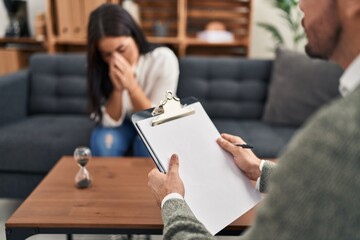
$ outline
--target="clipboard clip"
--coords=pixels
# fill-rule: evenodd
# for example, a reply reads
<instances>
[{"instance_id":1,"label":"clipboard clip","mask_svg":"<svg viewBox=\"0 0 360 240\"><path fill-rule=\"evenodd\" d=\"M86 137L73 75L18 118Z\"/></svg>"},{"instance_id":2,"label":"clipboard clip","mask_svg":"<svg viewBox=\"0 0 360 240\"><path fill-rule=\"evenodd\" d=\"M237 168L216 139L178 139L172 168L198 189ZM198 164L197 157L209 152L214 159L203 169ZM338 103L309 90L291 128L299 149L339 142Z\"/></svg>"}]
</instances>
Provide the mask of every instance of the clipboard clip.
<instances>
[{"instance_id":1,"label":"clipboard clip","mask_svg":"<svg viewBox=\"0 0 360 240\"><path fill-rule=\"evenodd\" d=\"M193 114L195 111L194 109L181 105L180 100L179 98L175 97L175 95L170 90L166 92L166 96L164 100L161 102L159 106L155 108L152 112L152 116L158 116L152 120L152 126L160 125L161 124L176 119Z\"/></svg>"}]
</instances>

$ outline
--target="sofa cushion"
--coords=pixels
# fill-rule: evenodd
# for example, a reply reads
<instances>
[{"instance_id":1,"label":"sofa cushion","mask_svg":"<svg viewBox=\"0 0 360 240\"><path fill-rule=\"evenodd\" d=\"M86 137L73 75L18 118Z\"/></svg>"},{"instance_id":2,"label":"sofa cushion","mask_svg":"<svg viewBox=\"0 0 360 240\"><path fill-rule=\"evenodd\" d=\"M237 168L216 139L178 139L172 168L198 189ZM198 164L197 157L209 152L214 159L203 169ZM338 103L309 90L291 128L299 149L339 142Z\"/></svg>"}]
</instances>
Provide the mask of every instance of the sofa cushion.
<instances>
[{"instance_id":1,"label":"sofa cushion","mask_svg":"<svg viewBox=\"0 0 360 240\"><path fill-rule=\"evenodd\" d=\"M281 152L288 143L296 131L296 128L292 127L280 126L270 124L257 121L246 120L246 121L215 119L213 121L220 133L227 133L239 136L247 143L254 146L254 151L257 156L261 158L275 158L279 156Z\"/></svg>"},{"instance_id":2,"label":"sofa cushion","mask_svg":"<svg viewBox=\"0 0 360 240\"><path fill-rule=\"evenodd\" d=\"M75 148L82 145L88 146L91 132L94 126L93 122L87 116L53 115L39 115L30 117L23 121L19 122L0 128L1 161L0 170L35 173L47 173L57 161L64 155L72 155Z\"/></svg>"},{"instance_id":3,"label":"sofa cushion","mask_svg":"<svg viewBox=\"0 0 360 240\"><path fill-rule=\"evenodd\" d=\"M180 76L177 94L180 98L193 96L199 100L211 118L250 119L261 119L262 114L267 91L267 87L272 66L271 61L261 60L252 60L237 58L214 58L192 57L187 57L180 60Z\"/></svg>"},{"instance_id":4,"label":"sofa cushion","mask_svg":"<svg viewBox=\"0 0 360 240\"><path fill-rule=\"evenodd\" d=\"M25 199L44 177L44 174L28 174L30 173L25 174L22 172L5 172L1 171L0 174L1 181L0 182L0 198L20 198Z\"/></svg>"},{"instance_id":5,"label":"sofa cushion","mask_svg":"<svg viewBox=\"0 0 360 240\"><path fill-rule=\"evenodd\" d=\"M338 86L340 77L343 71L338 65L327 61L310 59L306 55L283 49L278 49L270 83L266 105L263 117L264 121L272 123L299 126L313 113L324 104L339 96Z\"/></svg>"},{"instance_id":6,"label":"sofa cushion","mask_svg":"<svg viewBox=\"0 0 360 240\"><path fill-rule=\"evenodd\" d=\"M36 54L31 58L30 65L30 101L29 112L32 114L47 113L66 114L70 113L72 114L87 113L87 88L85 58L85 54L58 55Z\"/></svg>"}]
</instances>

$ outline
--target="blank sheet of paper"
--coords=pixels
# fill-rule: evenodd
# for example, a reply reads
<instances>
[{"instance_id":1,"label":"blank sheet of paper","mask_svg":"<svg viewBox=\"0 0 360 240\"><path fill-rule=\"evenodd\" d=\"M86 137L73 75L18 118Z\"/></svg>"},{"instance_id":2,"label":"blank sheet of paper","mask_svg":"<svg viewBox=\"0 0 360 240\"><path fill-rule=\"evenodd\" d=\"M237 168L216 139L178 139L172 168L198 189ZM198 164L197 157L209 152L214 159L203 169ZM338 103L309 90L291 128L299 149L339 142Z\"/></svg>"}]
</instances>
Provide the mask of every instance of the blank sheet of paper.
<instances>
[{"instance_id":1,"label":"blank sheet of paper","mask_svg":"<svg viewBox=\"0 0 360 240\"><path fill-rule=\"evenodd\" d=\"M180 163L179 172L180 176L184 183L185 189L185 200L197 218L203 223L210 233L214 235L256 205L261 199L261 195L250 183L248 179L238 168L235 164L232 156L221 148L216 141L220 136L218 131L199 102L189 105L189 107L196 109L194 114L155 126L151 126L152 118L145 119L137 122L138 126L141 130L158 159L167 171L171 155L174 153L178 154Z\"/></svg>"}]
</instances>

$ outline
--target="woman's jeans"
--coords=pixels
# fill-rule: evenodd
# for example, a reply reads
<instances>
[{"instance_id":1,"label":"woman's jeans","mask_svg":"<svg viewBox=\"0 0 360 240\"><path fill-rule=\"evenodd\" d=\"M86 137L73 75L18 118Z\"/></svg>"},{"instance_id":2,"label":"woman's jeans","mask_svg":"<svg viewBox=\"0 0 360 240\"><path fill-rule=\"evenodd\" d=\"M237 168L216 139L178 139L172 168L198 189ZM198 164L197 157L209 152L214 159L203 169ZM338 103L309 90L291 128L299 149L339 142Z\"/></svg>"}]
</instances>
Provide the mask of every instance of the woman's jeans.
<instances>
[{"instance_id":1,"label":"woman's jeans","mask_svg":"<svg viewBox=\"0 0 360 240\"><path fill-rule=\"evenodd\" d=\"M93 131L91 137L91 148L93 156L124 156L129 153L130 148L132 147L132 152L134 156L143 157L148 157L150 156L145 146L138 135L135 128L128 118L126 118L121 126L113 128L114 127L104 127L98 124Z\"/></svg>"}]
</instances>

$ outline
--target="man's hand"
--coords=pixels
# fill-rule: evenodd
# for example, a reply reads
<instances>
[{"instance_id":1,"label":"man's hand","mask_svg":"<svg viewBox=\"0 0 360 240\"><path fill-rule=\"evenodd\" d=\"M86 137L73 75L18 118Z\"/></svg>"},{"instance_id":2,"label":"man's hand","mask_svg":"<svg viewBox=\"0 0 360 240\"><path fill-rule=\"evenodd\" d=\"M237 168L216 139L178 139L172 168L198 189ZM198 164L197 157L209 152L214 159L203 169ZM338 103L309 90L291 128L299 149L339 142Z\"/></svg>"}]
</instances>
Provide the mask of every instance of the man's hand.
<instances>
[{"instance_id":1,"label":"man's hand","mask_svg":"<svg viewBox=\"0 0 360 240\"><path fill-rule=\"evenodd\" d=\"M245 142L239 137L228 134L221 134L222 138L217 139L218 144L225 150L232 154L234 158L236 164L245 174L250 180L257 180L261 173L259 167L261 161L251 150L236 146L233 144L245 144Z\"/></svg>"},{"instance_id":2,"label":"man's hand","mask_svg":"<svg viewBox=\"0 0 360 240\"><path fill-rule=\"evenodd\" d=\"M148 175L148 186L152 191L160 207L162 201L168 194L173 193L178 193L184 197L185 191L183 183L179 176L178 170L179 168L179 160L177 154L172 154L169 165L169 169L167 174L162 173L156 168L152 169L152 170Z\"/></svg>"},{"instance_id":3,"label":"man's hand","mask_svg":"<svg viewBox=\"0 0 360 240\"><path fill-rule=\"evenodd\" d=\"M138 86L135 77L135 66L130 65L130 64L122 55L117 52L114 52L110 61L110 76L114 85L117 90L119 86L119 85L124 89L125 89L131 92L132 91Z\"/></svg>"}]
</instances>

